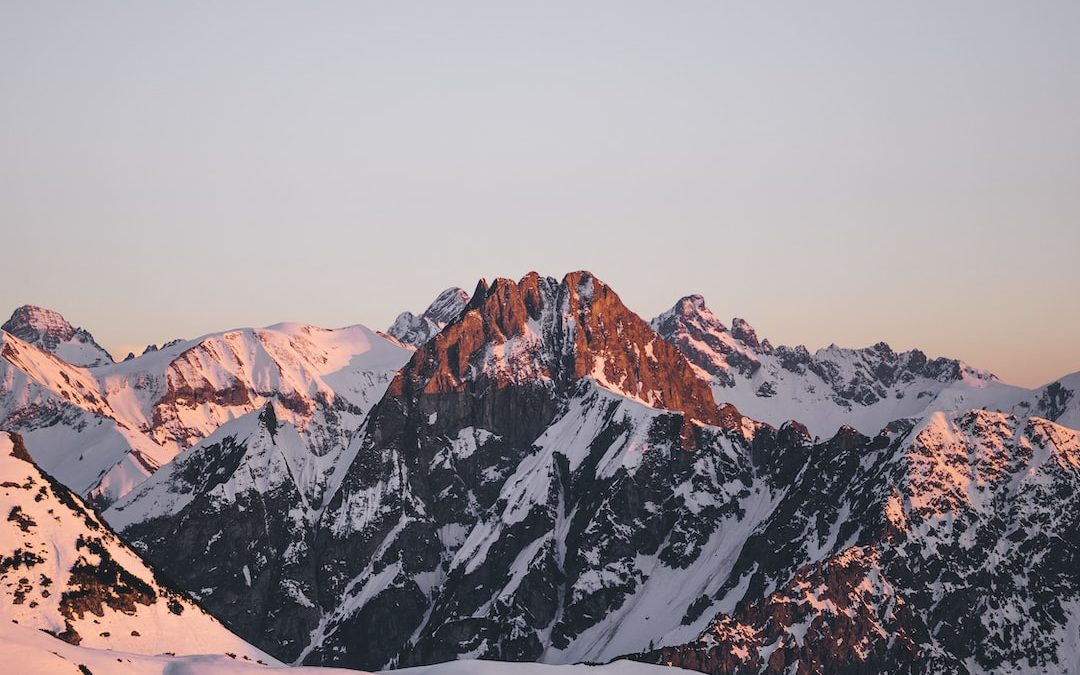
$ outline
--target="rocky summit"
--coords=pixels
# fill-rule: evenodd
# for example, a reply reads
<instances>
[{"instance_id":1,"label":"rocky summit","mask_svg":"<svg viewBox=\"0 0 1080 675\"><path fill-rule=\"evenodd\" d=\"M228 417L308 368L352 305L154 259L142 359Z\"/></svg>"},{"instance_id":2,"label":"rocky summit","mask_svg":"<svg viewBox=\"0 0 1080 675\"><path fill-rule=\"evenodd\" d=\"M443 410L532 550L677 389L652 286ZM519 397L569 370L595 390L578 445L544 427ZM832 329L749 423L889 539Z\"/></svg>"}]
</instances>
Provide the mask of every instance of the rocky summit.
<instances>
[{"instance_id":1,"label":"rocky summit","mask_svg":"<svg viewBox=\"0 0 1080 675\"><path fill-rule=\"evenodd\" d=\"M113 363L111 355L95 341L92 335L84 329L74 327L59 313L51 310L31 305L25 305L16 309L0 329L30 344L37 346L74 366L85 367L101 366Z\"/></svg>"}]
</instances>

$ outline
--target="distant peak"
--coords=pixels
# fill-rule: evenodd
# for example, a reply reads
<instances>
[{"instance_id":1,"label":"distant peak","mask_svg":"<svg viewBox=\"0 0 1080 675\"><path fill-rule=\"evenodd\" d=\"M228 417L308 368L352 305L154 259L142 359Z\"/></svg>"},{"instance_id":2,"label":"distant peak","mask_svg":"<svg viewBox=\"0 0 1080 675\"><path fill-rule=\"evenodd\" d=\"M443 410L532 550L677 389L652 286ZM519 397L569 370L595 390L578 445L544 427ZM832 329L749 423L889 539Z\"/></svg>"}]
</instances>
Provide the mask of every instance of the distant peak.
<instances>
[{"instance_id":1,"label":"distant peak","mask_svg":"<svg viewBox=\"0 0 1080 675\"><path fill-rule=\"evenodd\" d=\"M8 321L3 324L0 329L26 342L49 352L74 365L88 367L103 365L114 362L110 354L94 341L90 333L81 328L75 327L56 311L33 305L23 305L15 310Z\"/></svg>"},{"instance_id":2,"label":"distant peak","mask_svg":"<svg viewBox=\"0 0 1080 675\"><path fill-rule=\"evenodd\" d=\"M392 325L387 330L387 334L402 345L418 346L426 342L440 332L446 325L459 317L469 305L470 295L459 287L451 287L441 292L419 317L408 310L399 314Z\"/></svg>"},{"instance_id":3,"label":"distant peak","mask_svg":"<svg viewBox=\"0 0 1080 675\"><path fill-rule=\"evenodd\" d=\"M425 311L422 316L435 322L444 324L456 318L464 309L470 298L469 293L458 287L451 287L441 292Z\"/></svg>"},{"instance_id":4,"label":"distant peak","mask_svg":"<svg viewBox=\"0 0 1080 675\"><path fill-rule=\"evenodd\" d=\"M694 335L701 338L707 334L715 336L729 333L726 326L718 320L708 307L703 296L699 294L691 294L682 297L669 309L653 318L650 322L650 327L666 340L671 340L678 335Z\"/></svg>"},{"instance_id":5,"label":"distant peak","mask_svg":"<svg viewBox=\"0 0 1080 675\"><path fill-rule=\"evenodd\" d=\"M719 324L711 311L706 304L704 297L699 294L693 294L684 297L679 300L672 309L671 313L676 314L686 319L703 319L712 323Z\"/></svg>"},{"instance_id":6,"label":"distant peak","mask_svg":"<svg viewBox=\"0 0 1080 675\"><path fill-rule=\"evenodd\" d=\"M510 278L498 277L490 285L486 292L486 297L498 296L498 295L507 293L512 289L517 288L519 284Z\"/></svg>"},{"instance_id":7,"label":"distant peak","mask_svg":"<svg viewBox=\"0 0 1080 675\"><path fill-rule=\"evenodd\" d=\"M541 285L565 288L575 296L588 300L593 292L599 288L609 292L611 288L592 273L585 269L565 274L560 283L556 278L542 276L537 271L530 271L518 280L505 277L497 277L490 283L484 278L479 279L474 292L465 309L467 311L481 308L489 298L500 296L504 298L515 297L522 294L526 296L533 295Z\"/></svg>"},{"instance_id":8,"label":"distant peak","mask_svg":"<svg viewBox=\"0 0 1080 675\"><path fill-rule=\"evenodd\" d=\"M567 273L564 277L564 281L578 284L595 282L599 280L594 274L587 270L579 270ZM535 272L531 272L530 274L523 278L523 280L539 275Z\"/></svg>"},{"instance_id":9,"label":"distant peak","mask_svg":"<svg viewBox=\"0 0 1080 675\"><path fill-rule=\"evenodd\" d=\"M16 309L7 322L3 324L0 328L22 339L29 341L22 333L26 334L30 332L51 334L60 340L70 339L74 334L76 329L58 312L42 307L27 304ZM31 335L31 339L35 336Z\"/></svg>"},{"instance_id":10,"label":"distant peak","mask_svg":"<svg viewBox=\"0 0 1080 675\"><path fill-rule=\"evenodd\" d=\"M894 353L891 347L888 343L883 341L880 341L872 345L871 349L876 352L883 355L893 355Z\"/></svg>"},{"instance_id":11,"label":"distant peak","mask_svg":"<svg viewBox=\"0 0 1080 675\"><path fill-rule=\"evenodd\" d=\"M689 310L696 311L708 310L704 298L701 294L693 294L682 297L676 304L677 307L685 311Z\"/></svg>"}]
</instances>

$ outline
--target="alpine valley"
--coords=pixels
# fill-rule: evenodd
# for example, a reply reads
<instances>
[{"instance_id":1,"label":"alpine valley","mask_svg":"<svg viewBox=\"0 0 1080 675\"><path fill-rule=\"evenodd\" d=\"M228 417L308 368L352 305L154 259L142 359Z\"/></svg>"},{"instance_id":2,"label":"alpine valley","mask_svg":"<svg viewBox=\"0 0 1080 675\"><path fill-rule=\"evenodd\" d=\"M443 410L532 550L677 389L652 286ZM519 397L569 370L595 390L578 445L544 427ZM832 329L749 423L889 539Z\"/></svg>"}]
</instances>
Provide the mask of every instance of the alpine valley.
<instances>
[{"instance_id":1,"label":"alpine valley","mask_svg":"<svg viewBox=\"0 0 1080 675\"><path fill-rule=\"evenodd\" d=\"M255 673L284 665L443 675L462 673L660 675L681 669L709 673L1080 673L1080 372L1033 390L1013 385L962 361L877 345L856 349L772 345L741 318L724 323L694 294L649 321L636 315L607 284L586 271L556 279L535 274L446 290L419 316L406 311L383 333L358 325L335 330L290 323L176 340L117 362L89 334L48 309L20 306L0 336L0 512L5 518L0 546L0 654L35 673Z\"/></svg>"}]
</instances>

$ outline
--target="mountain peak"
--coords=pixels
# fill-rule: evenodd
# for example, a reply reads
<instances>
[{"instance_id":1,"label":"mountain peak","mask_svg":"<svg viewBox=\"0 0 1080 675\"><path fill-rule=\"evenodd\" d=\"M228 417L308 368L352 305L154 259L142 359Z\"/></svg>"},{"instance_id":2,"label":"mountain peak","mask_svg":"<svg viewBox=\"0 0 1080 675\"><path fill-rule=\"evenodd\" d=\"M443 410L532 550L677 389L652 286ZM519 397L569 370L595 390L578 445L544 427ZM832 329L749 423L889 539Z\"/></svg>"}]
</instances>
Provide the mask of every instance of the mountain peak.
<instances>
[{"instance_id":1,"label":"mountain peak","mask_svg":"<svg viewBox=\"0 0 1080 675\"><path fill-rule=\"evenodd\" d=\"M113 359L104 348L98 345L90 333L69 323L61 314L56 311L28 304L17 308L8 320L0 328L21 340L45 350L73 365L84 367L91 367L113 363Z\"/></svg>"},{"instance_id":2,"label":"mountain peak","mask_svg":"<svg viewBox=\"0 0 1080 675\"><path fill-rule=\"evenodd\" d=\"M706 304L703 296L699 294L691 294L680 299L675 306L682 314L686 315L711 313Z\"/></svg>"},{"instance_id":3,"label":"mountain peak","mask_svg":"<svg viewBox=\"0 0 1080 675\"><path fill-rule=\"evenodd\" d=\"M644 320L627 308L609 286L587 270L566 274L561 281L531 272L518 281L498 277L489 287L482 279L465 312L430 342L422 346L407 367L398 374L391 391L430 394L472 391L481 387L537 383L563 390L583 378L593 378L599 385L657 408L676 410L705 423L719 425L728 419L716 406L706 382L700 378L678 349L658 336Z\"/></svg>"},{"instance_id":4,"label":"mountain peak","mask_svg":"<svg viewBox=\"0 0 1080 675\"><path fill-rule=\"evenodd\" d=\"M441 292L423 313L422 317L444 325L458 316L467 304L470 298L469 293L458 287L451 287Z\"/></svg>"},{"instance_id":5,"label":"mountain peak","mask_svg":"<svg viewBox=\"0 0 1080 675\"><path fill-rule=\"evenodd\" d=\"M461 288L451 287L441 292L420 316L407 311L399 314L394 323L388 328L387 333L404 345L418 346L428 341L448 323L455 319L464 311L470 300L469 294Z\"/></svg>"},{"instance_id":6,"label":"mountain peak","mask_svg":"<svg viewBox=\"0 0 1080 675\"><path fill-rule=\"evenodd\" d=\"M70 340L76 335L76 328L65 319L60 313L49 309L27 304L16 309L8 320L0 328L27 342L36 343L43 342L47 346L54 346L61 342Z\"/></svg>"},{"instance_id":7,"label":"mountain peak","mask_svg":"<svg viewBox=\"0 0 1080 675\"><path fill-rule=\"evenodd\" d=\"M700 330L727 333L728 329L722 322L718 320L706 304L704 297L699 294L691 294L681 298L669 309L651 320L650 324L652 328L666 338L691 324Z\"/></svg>"},{"instance_id":8,"label":"mountain peak","mask_svg":"<svg viewBox=\"0 0 1080 675\"><path fill-rule=\"evenodd\" d=\"M484 278L480 278L475 286L474 291L469 302L467 303L466 310L472 309L478 306L486 297L489 287L487 280Z\"/></svg>"},{"instance_id":9,"label":"mountain peak","mask_svg":"<svg viewBox=\"0 0 1080 675\"><path fill-rule=\"evenodd\" d=\"M709 309L701 295L688 295L678 300L672 308L656 317L650 323L651 327L666 340L678 347L694 365L709 374L723 387L735 386L734 370L746 377L752 376L761 365L759 358L761 350L772 350L767 342L758 344L752 329L743 320L735 319L736 326L729 330ZM753 344L748 344L739 338L753 335Z\"/></svg>"}]
</instances>

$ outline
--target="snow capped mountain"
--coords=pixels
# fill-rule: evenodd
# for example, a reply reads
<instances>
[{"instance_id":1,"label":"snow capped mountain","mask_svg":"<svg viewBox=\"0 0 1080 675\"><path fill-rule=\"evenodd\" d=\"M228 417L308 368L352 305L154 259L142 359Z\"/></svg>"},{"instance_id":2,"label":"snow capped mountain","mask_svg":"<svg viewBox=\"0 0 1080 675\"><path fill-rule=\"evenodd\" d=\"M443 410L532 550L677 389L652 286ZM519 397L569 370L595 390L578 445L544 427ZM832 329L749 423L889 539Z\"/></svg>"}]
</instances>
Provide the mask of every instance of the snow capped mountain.
<instances>
[{"instance_id":1,"label":"snow capped mountain","mask_svg":"<svg viewBox=\"0 0 1080 675\"><path fill-rule=\"evenodd\" d=\"M893 350L883 343L864 349L774 347L742 319L725 326L693 295L647 324L595 275L577 271L557 280L533 274L443 292L421 317L403 313L385 338L360 326L332 331L295 324L223 332L165 345L118 364L79 368L12 334L0 333L0 421L25 431L36 459L110 507L104 516L130 546L249 644L289 663L437 674L463 672L545 672L545 665L507 666L475 658L565 664L608 661L624 656L716 673L845 672L981 673L1066 672L1080 668L1080 576L1077 504L1080 475L1080 372L1034 390L1011 386L959 361ZM159 669L244 668L237 660L151 660ZM648 673L648 665L617 663L595 672ZM99 658L64 646L59 658Z\"/></svg>"},{"instance_id":2,"label":"snow capped mountain","mask_svg":"<svg viewBox=\"0 0 1080 675\"><path fill-rule=\"evenodd\" d=\"M34 451L35 459L46 471L83 496L93 497L104 491L123 491L140 481L172 456L125 419L107 400L95 375L88 370L67 364L55 356L6 332L0 332L0 425L23 434Z\"/></svg>"},{"instance_id":3,"label":"snow capped mountain","mask_svg":"<svg viewBox=\"0 0 1080 675\"><path fill-rule=\"evenodd\" d=\"M460 315L469 301L470 295L462 289L453 286L440 293L427 309L419 316L407 311L400 314L386 332L404 345L416 347L428 341L445 326Z\"/></svg>"},{"instance_id":4,"label":"snow capped mountain","mask_svg":"<svg viewBox=\"0 0 1080 675\"><path fill-rule=\"evenodd\" d=\"M0 432L0 511L6 514L0 546L0 624L40 629L72 644L152 655L167 651L181 654L230 653L253 660L270 658L241 640L183 595L163 585L153 571L118 538L82 500L39 469L30 458L20 436Z\"/></svg>"},{"instance_id":5,"label":"snow capped mountain","mask_svg":"<svg viewBox=\"0 0 1080 675\"><path fill-rule=\"evenodd\" d=\"M320 585L339 601L314 636L313 662L348 663L357 658L388 659L402 665L462 657L543 660L559 663L615 658L623 652L610 633L627 612L626 626L650 613L648 600L631 610L640 597L670 594L664 569L690 564L715 530L718 517L737 508L748 466L736 449L747 443L738 433L696 425L694 443L683 442L681 414L656 410L587 381L560 407L539 437L526 447L512 442L513 422L481 426L478 419L438 424L423 432L415 450L381 418L370 422L386 439L366 442L324 518L329 548L350 552L329 556L336 561L361 560L366 565L335 564ZM351 638L377 626L393 627L384 651L356 653ZM685 605L654 616L657 633L676 624L686 610ZM688 605L697 596L689 589L682 596Z\"/></svg>"},{"instance_id":6,"label":"snow capped mountain","mask_svg":"<svg viewBox=\"0 0 1080 675\"><path fill-rule=\"evenodd\" d=\"M393 373L409 358L409 353L362 326L331 330L305 325L284 323L261 329L240 329L175 343L136 359L94 372L110 404L162 446L180 449L202 439L229 420L260 408L271 398L280 402L286 419L305 432L313 453L322 454L343 444L346 435L378 399ZM349 418L346 425L333 424L339 418Z\"/></svg>"},{"instance_id":7,"label":"snow capped mountain","mask_svg":"<svg viewBox=\"0 0 1080 675\"><path fill-rule=\"evenodd\" d=\"M92 367L113 363L113 359L105 349L98 345L89 332L81 328L74 327L57 312L32 305L25 305L15 310L9 320L2 325L0 329L26 342L42 349L73 365L83 367Z\"/></svg>"},{"instance_id":8,"label":"snow capped mountain","mask_svg":"<svg viewBox=\"0 0 1080 675\"><path fill-rule=\"evenodd\" d=\"M922 444L939 425L975 445L990 442L990 426L969 426L960 412L894 422L873 440L846 426L823 444L800 422L771 427L714 402L717 372L737 383L770 364L832 392L828 405L872 407L887 382L893 393L928 386L939 403L957 409L994 385L1000 401L1066 416L1072 406L1070 379L1035 392L1006 386L958 362L887 350L821 350L797 370L778 362L796 351L772 347L741 320L724 329L694 297L653 323L667 340L623 305L613 290L586 272L556 280L530 274L519 281L482 282L458 316L415 350L329 471L306 469L288 424L266 424L281 405L240 418L187 452L110 510L108 516L136 545L251 642L288 661L378 669L464 658L538 660L553 663L608 660L653 646L688 654L686 666L715 668L700 640L722 621L737 622L750 673L760 638L753 620L790 606L804 587L849 580L803 601L807 622L821 615L820 604L850 607L853 627L845 659L892 667L965 662L972 647L926 638L935 621L923 612L935 602L912 592L938 578L931 562L915 576L893 565L898 536L882 515L920 504L916 486L925 486ZM1020 449L1047 445L1042 434L1014 427L1008 441ZM912 530L910 560L932 546L922 530ZM325 474L319 500L296 476ZM817 653L847 634L827 616L835 633L823 633ZM873 643L879 631L912 636L910 643ZM794 646L762 657L792 663ZM951 531L933 546L966 541ZM185 550L205 552L193 561ZM1055 619L1044 634L1062 628Z\"/></svg>"},{"instance_id":9,"label":"snow capped mountain","mask_svg":"<svg viewBox=\"0 0 1080 675\"><path fill-rule=\"evenodd\" d=\"M273 554L285 545L261 545L267 522L278 524L305 513L299 489L261 488L246 478L257 457L279 458L264 434L217 436L185 454L108 512L114 523L169 574L199 585L201 601L221 616L264 614L263 594L247 590L268 583L275 598L292 592L292 600L272 603L271 623L229 621L241 634L288 660L375 668L465 657L536 659L570 662L595 655L614 659L623 647L603 637L595 607L640 593L663 595L661 581L645 591L638 587L663 567L687 564L715 530L717 515L737 507L750 467L750 439L761 427L712 402L711 392L679 352L660 338L605 285L585 272L558 280L530 275L518 282L481 283L464 313L412 355L347 450L348 467L312 529L292 539L291 557ZM650 501L636 492L631 475L640 473L664 484ZM222 545L225 551L176 566L180 549L214 552ZM239 548L222 523L228 523L257 543ZM686 612L684 605L668 612L653 637ZM608 505L628 501L634 506L614 514ZM545 615L537 615L537 597L547 596ZM605 533L614 519L624 521L615 535ZM694 462L693 448L711 459ZM590 628L601 633L576 642ZM360 637L380 635L374 644ZM686 604L699 594L687 591ZM634 534L646 522L647 534Z\"/></svg>"},{"instance_id":10,"label":"snow capped mountain","mask_svg":"<svg viewBox=\"0 0 1080 675\"><path fill-rule=\"evenodd\" d=\"M137 358L90 369L77 368L12 335L4 333L0 367L0 423L27 436L40 464L68 486L104 505L123 495L182 450L201 440L228 421L263 407L270 400L280 403L280 416L301 431L310 452L317 455L337 454L410 353L362 326L331 330L296 324L280 324L263 329L240 329L172 343Z\"/></svg>"},{"instance_id":11,"label":"snow capped mountain","mask_svg":"<svg viewBox=\"0 0 1080 675\"><path fill-rule=\"evenodd\" d=\"M774 347L766 340L760 341L752 328L743 320L735 318L730 329L715 317L699 294L682 298L672 309L651 320L652 327L666 339L676 345L711 382L717 402L730 403L751 418L775 425L794 419L806 425L815 436L828 437L845 424L867 434L875 434L892 420L923 415L933 411L983 407L1009 411L1032 394L1028 389L1004 384L991 374L950 358L929 358L919 350L897 353L883 342L864 349L843 349L834 345L811 354L805 347Z\"/></svg>"}]
</instances>

